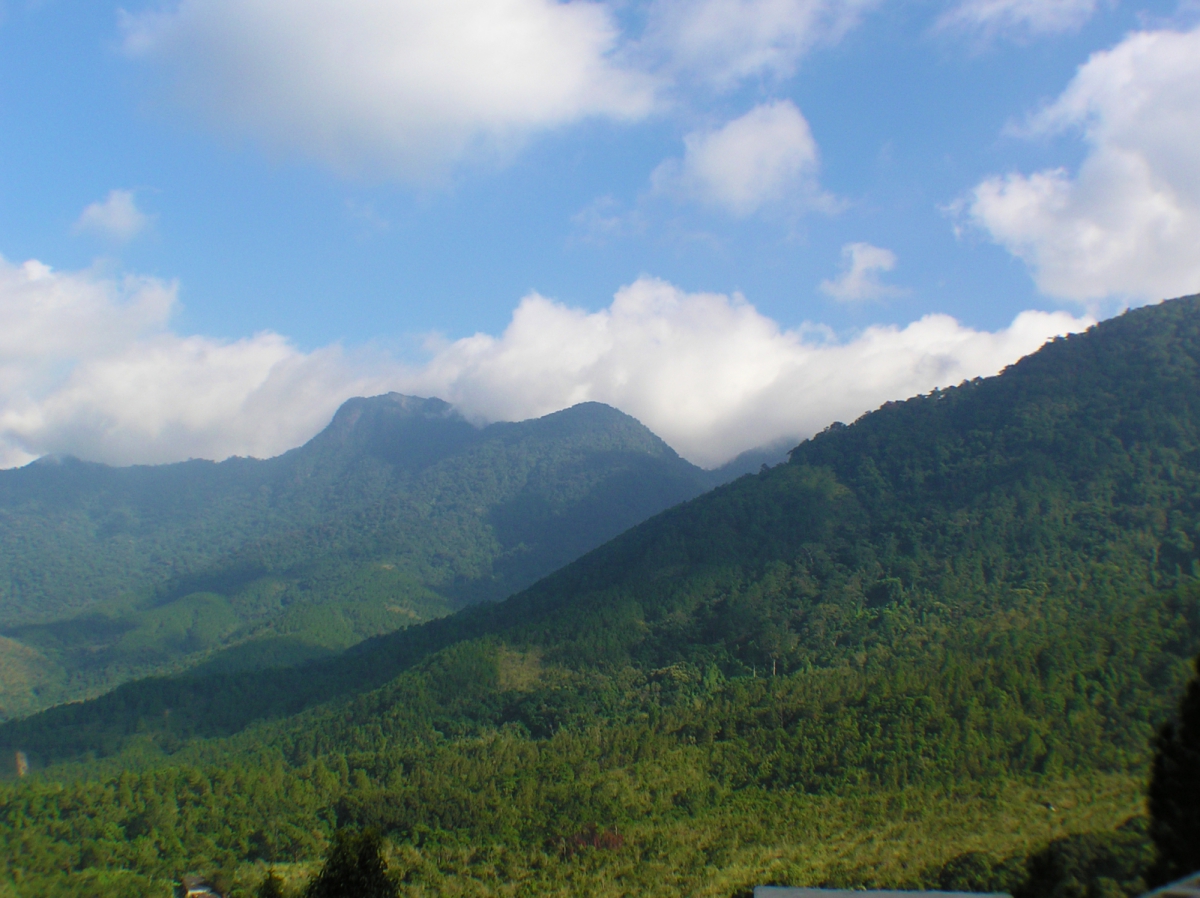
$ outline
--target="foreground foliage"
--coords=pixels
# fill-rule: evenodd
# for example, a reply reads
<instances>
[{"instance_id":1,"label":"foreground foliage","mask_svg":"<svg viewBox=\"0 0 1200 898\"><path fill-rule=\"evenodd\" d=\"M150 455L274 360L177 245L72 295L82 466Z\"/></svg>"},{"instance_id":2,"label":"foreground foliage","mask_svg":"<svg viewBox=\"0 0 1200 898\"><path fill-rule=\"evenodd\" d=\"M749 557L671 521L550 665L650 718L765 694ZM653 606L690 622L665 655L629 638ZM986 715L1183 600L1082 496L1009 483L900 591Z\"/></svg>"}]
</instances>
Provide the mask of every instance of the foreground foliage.
<instances>
[{"instance_id":1,"label":"foreground foliage","mask_svg":"<svg viewBox=\"0 0 1200 898\"><path fill-rule=\"evenodd\" d=\"M1148 804L1152 821L1151 833L1159 855L1157 874L1162 881L1170 881L1200 870L1200 659L1197 659L1197 678L1192 680L1182 701L1178 716L1163 726L1155 742L1156 749L1148 795Z\"/></svg>"},{"instance_id":2,"label":"foreground foliage","mask_svg":"<svg viewBox=\"0 0 1200 898\"><path fill-rule=\"evenodd\" d=\"M378 833L370 829L357 833L339 829L334 835L333 842L327 858L321 868L304 889L305 898L393 898L398 895L397 885L393 877L389 875L387 862L383 854L382 841ZM273 878L269 873L262 886L268 889L274 885Z\"/></svg>"},{"instance_id":3,"label":"foreground foliage","mask_svg":"<svg viewBox=\"0 0 1200 898\"><path fill-rule=\"evenodd\" d=\"M1122 617L1025 620L996 640L997 623L971 634L947 627L938 646L924 630L916 643L879 645L837 667L778 676L725 679L715 670L676 665L644 675L630 668L611 674L571 671L489 639L448 648L376 692L290 720L260 725L232 739L185 745L168 758L149 742L119 763L143 767L105 775L102 761L6 786L0 793L0 851L21 894L55 894L73 876L132 870L161 882L196 866L244 871L260 863L304 865L320 855L339 827L376 828L394 842L409 892L498 894L528 879L530 895L582 889L612 895L634 885L650 894L729 887L772 881L893 884L940 881L942 865L971 850L1024 858L1057 836L1111 829L1142 810L1142 779L1155 720L1170 709L1152 685L1170 644L1196 651L1200 592L1192 589L1133 603ZM1059 713L1070 715L1076 739L1056 727ZM1181 682L1188 666L1181 655L1173 672Z\"/></svg>"},{"instance_id":4,"label":"foreground foliage","mask_svg":"<svg viewBox=\"0 0 1200 898\"><path fill-rule=\"evenodd\" d=\"M634 821L619 830L623 841L619 848L588 847L565 850L557 843L482 840L431 834L419 840L392 839L388 865L399 876L402 895L703 895L727 898L750 885L768 883L935 887L944 863L971 850L1026 856L1057 838L1083 832L1113 829L1141 807L1139 784L1120 777L1097 776L1079 780L1010 780L927 789L853 790L843 795L814 795L758 790L741 792L718 806L681 810L663 819ZM305 861L244 862L229 856L187 855L183 869L230 869L241 893L252 893L272 866L284 878L288 896L300 896L332 839L335 825L326 821ZM73 873L9 870L12 891L20 896L90 894L83 885L118 876L95 868ZM179 867L164 861L161 868L142 868L137 878L121 873L150 894L178 875ZM227 805L219 796L213 806L218 811Z\"/></svg>"}]
</instances>

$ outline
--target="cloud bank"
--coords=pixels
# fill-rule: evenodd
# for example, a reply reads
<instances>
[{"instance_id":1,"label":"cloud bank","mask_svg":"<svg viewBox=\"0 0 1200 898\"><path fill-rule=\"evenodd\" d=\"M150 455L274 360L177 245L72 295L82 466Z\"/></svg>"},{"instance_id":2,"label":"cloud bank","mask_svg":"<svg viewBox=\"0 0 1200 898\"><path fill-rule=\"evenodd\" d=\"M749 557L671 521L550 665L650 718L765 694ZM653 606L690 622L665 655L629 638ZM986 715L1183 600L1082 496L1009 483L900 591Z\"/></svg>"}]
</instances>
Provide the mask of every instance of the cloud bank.
<instances>
[{"instance_id":1,"label":"cloud bank","mask_svg":"<svg viewBox=\"0 0 1200 898\"><path fill-rule=\"evenodd\" d=\"M640 419L684 456L703 466L717 465L740 452L785 437L800 439L838 420L851 420L884 402L996 372L1054 336L1083 329L1092 322L1063 313L1023 312L1007 329L994 333L975 331L944 315L928 315L904 328L877 325L842 343L819 327L784 330L738 295L688 294L660 280L644 278L619 291L610 307L590 314L535 295L524 298L501 336L477 335L437 347L430 364L409 382L413 388L442 396L478 418L511 420L540 415L589 399L608 403Z\"/></svg>"},{"instance_id":2,"label":"cloud bank","mask_svg":"<svg viewBox=\"0 0 1200 898\"><path fill-rule=\"evenodd\" d=\"M175 285L140 276L116 281L91 272L57 273L34 260L17 266L0 258L0 467L12 467L46 453L71 454L87 459L118 464L169 462L193 457L224 458L233 455L271 456L300 443L326 424L339 403L350 395L385 390L388 373L333 346L303 354L278 334L263 333L236 342L174 334L167 325L177 302Z\"/></svg>"},{"instance_id":3,"label":"cloud bank","mask_svg":"<svg viewBox=\"0 0 1200 898\"><path fill-rule=\"evenodd\" d=\"M1200 154L1196 150L1195 128L1200 120L1200 28L1187 32L1149 31L1132 34L1111 50L1095 53L1079 70L1062 95L1031 120L1028 130L1034 137L1080 131L1089 150L1076 175L1063 169L990 177L978 185L965 202L969 218L996 241L1028 264L1039 289L1047 295L1084 302L1111 297L1139 301L1200 291Z\"/></svg>"},{"instance_id":4,"label":"cloud bank","mask_svg":"<svg viewBox=\"0 0 1200 898\"><path fill-rule=\"evenodd\" d=\"M591 313L532 294L521 301L504 333L429 343L430 360L416 367L331 346L306 353L269 331L235 342L173 333L168 323L177 303L175 286L150 278L109 279L92 272L57 273L34 261L17 266L0 259L0 466L14 466L49 452L120 464L167 462L191 457L272 456L299 444L320 430L345 398L393 390L445 398L477 420L517 420L549 413L586 400L604 401L640 419L686 457L701 465L714 466L747 449L785 438L799 440L837 420L850 420L884 402L996 372L1053 336L1082 329L1091 322L1062 313L1024 312L1007 328L994 333L971 330L945 315L929 315L905 327L877 326L840 342L819 325L785 330L739 296L686 293L662 281L644 278L620 290L609 307Z\"/></svg>"}]
</instances>

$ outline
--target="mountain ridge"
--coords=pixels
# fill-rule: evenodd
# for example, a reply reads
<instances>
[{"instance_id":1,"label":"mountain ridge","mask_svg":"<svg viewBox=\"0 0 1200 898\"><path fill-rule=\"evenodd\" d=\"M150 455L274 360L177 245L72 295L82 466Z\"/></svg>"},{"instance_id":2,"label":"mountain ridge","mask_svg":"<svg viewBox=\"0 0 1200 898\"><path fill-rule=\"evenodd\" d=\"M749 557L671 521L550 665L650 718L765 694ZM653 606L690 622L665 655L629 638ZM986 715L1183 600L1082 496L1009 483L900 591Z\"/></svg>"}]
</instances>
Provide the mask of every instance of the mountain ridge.
<instances>
[{"instance_id":1,"label":"mountain ridge","mask_svg":"<svg viewBox=\"0 0 1200 898\"><path fill-rule=\"evenodd\" d=\"M982 613L990 606L1019 608L1053 595L1085 614L1119 603L1119 595L1139 596L1191 582L1197 569L1200 521L1200 471L1200 390L1145 389L1118 402L1119 372L1178 386L1178 374L1200 381L1200 299L1189 298L1114 319L1084 335L1056 341L997 376L887 405L849 426L836 424L792 450L790 464L765 470L662 512L500 604L480 606L423 626L376 638L303 674L282 672L273 686L249 673L230 688L262 694L210 734L233 732L270 712L272 696L287 695L287 713L380 685L424 658L463 640L493 637L569 666L717 665L729 675L772 666L785 672L834 663L841 640L879 642L870 629L886 622ZM1099 430L1091 449L1084 425L1097 420L1160 440L1145 452L1135 438L1127 449ZM1067 408L1060 382L1076 384L1090 371L1096 402ZM1120 495L1120 478L1141 477L1139 505ZM1116 356L1093 352L1095 341L1117 345L1132 339ZM323 678L329 686L306 695L303 681ZM1186 462L1166 457L1186 437ZM118 701L137 707L135 684ZM1153 348L1165 341L1175 347L1165 358ZM176 720L186 717L183 701L176 703ZM957 596L947 612L943 595Z\"/></svg>"},{"instance_id":2,"label":"mountain ridge","mask_svg":"<svg viewBox=\"0 0 1200 898\"><path fill-rule=\"evenodd\" d=\"M849 425L834 425L794 449L789 462L743 477L652 516L511 597L367 640L336 656L293 667L155 679L126 684L103 697L0 725L0 750L26 752L35 772L19 784L0 784L0 846L21 857L19 874L47 895L118 873L144 883L187 865L233 871L251 889L267 864L287 866L301 882L340 826L383 832L406 891L418 894L694 894L722 898L763 882L850 887L1010 889L1031 898L1029 879L1048 858L1074 858L1062 881L1094 897L1133 898L1144 891L1145 823L1140 817L1152 735L1171 712L1200 652L1200 295L1134 311L1043 349L995 376L887 405Z\"/></svg>"},{"instance_id":3,"label":"mountain ridge","mask_svg":"<svg viewBox=\"0 0 1200 898\"><path fill-rule=\"evenodd\" d=\"M40 652L55 673L38 693L0 688L0 713L94 693L120 678L181 669L249 639L260 640L261 658L243 646L219 663L261 666L319 656L370 635L446 613L467 603L501 598L648 515L708 488L715 476L690 465L635 419L595 402L533 420L475 427L442 400L387 394L349 400L313 440L272 460L236 459L118 468L67 459L0 474L0 565L6 610L0 633ZM62 599L56 608L29 611L46 599ZM32 667L9 650L11 663Z\"/></svg>"}]
</instances>

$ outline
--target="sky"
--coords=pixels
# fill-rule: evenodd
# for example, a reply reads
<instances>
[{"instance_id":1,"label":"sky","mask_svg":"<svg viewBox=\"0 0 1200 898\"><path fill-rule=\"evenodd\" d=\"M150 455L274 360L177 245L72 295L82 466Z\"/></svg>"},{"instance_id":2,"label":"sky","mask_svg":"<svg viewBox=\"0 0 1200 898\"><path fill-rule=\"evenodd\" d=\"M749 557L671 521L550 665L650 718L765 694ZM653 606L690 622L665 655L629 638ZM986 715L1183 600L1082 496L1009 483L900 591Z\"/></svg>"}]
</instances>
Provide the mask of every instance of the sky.
<instances>
[{"instance_id":1,"label":"sky","mask_svg":"<svg viewBox=\"0 0 1200 898\"><path fill-rule=\"evenodd\" d=\"M640 419L692 462L711 467L755 446L793 442L892 400L994 373L1051 339L1138 305L1200 291L1200 9L1194 0L174 0L0 0L0 468L59 453L120 465L277 454L313 436L346 398L393 390L448 399L475 422L526 419L588 400L607 402Z\"/></svg>"}]
</instances>

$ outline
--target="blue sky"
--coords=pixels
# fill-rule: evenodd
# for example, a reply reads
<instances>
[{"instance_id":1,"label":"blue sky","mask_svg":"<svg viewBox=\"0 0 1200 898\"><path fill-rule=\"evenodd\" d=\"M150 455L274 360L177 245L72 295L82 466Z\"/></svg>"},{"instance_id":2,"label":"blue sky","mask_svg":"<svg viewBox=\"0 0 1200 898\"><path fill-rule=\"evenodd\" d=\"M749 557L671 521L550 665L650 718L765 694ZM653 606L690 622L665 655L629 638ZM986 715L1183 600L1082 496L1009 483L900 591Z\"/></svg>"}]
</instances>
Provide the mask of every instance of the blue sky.
<instances>
[{"instance_id":1,"label":"blue sky","mask_svg":"<svg viewBox=\"0 0 1200 898\"><path fill-rule=\"evenodd\" d=\"M798 438L886 401L998 369L1049 337L1136 304L1200 290L1200 9L1194 3L1085 0L441 0L192 0L140 3L5 0L0 25L0 257L0 465L60 451L117 463L279 452L311 435L346 396L392 388L445 396L477 420L539 415L582 399L604 400L638 416L687 456L708 465L759 443Z\"/></svg>"}]
</instances>

